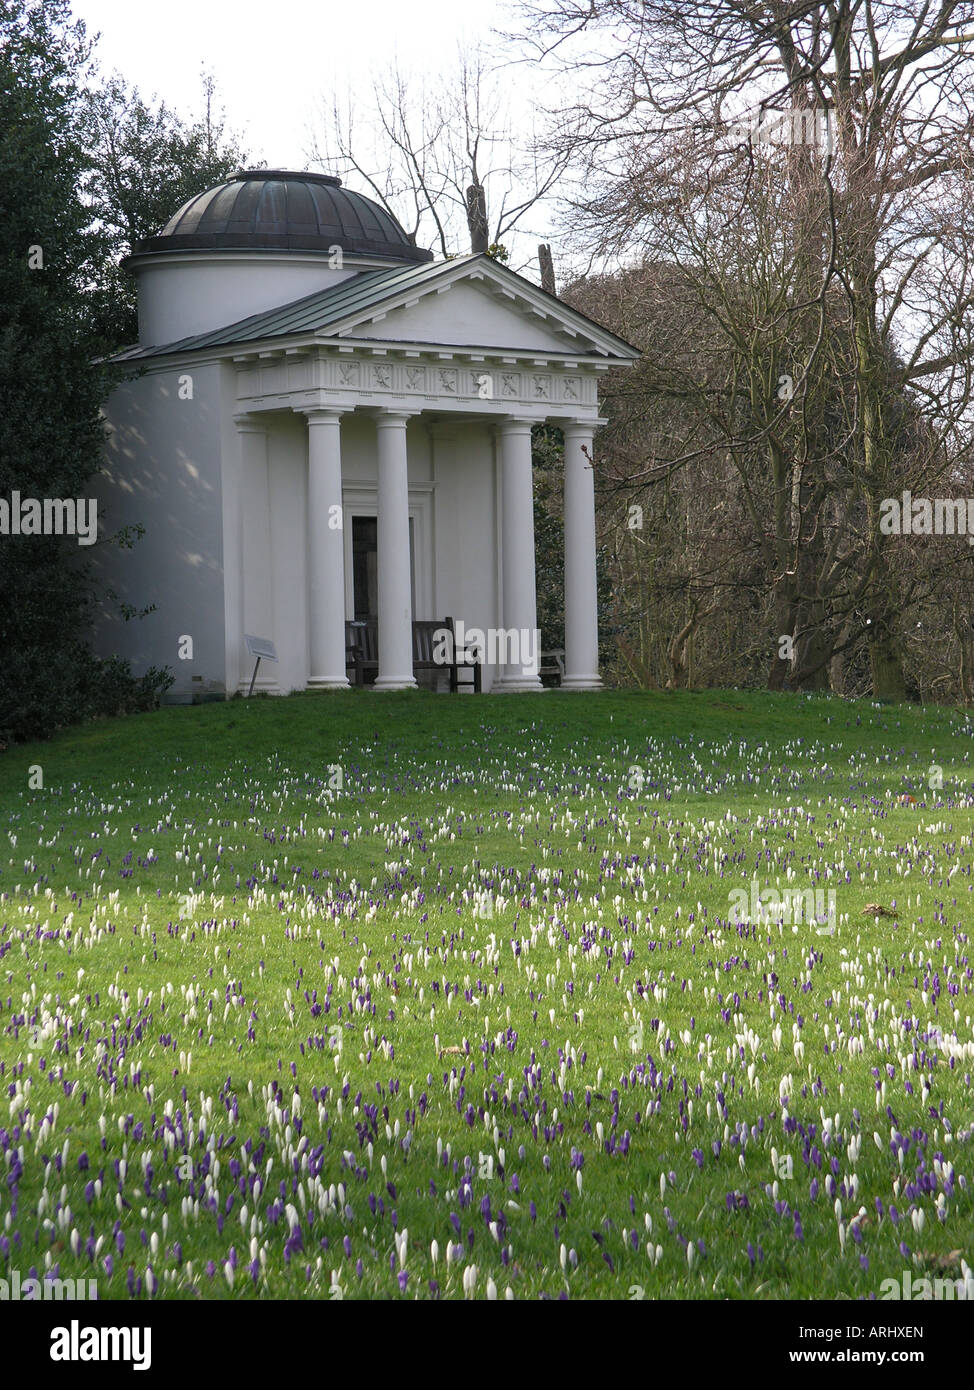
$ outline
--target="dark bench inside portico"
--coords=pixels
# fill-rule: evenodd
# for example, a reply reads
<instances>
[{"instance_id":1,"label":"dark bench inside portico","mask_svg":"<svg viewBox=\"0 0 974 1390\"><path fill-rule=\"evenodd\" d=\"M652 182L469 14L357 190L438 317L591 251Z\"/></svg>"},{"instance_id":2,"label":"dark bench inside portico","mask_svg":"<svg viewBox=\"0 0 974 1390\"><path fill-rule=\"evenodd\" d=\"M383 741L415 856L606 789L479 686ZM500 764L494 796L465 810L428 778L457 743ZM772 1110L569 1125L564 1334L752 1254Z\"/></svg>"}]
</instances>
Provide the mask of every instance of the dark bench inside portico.
<instances>
[{"instance_id":1,"label":"dark bench inside portico","mask_svg":"<svg viewBox=\"0 0 974 1390\"><path fill-rule=\"evenodd\" d=\"M449 672L451 694L460 691L460 674L469 671L473 678L462 682L479 694L482 688L482 664L480 659L473 659L466 648L458 651L456 646L454 620L449 615L441 620L413 620L412 626L413 673L421 671ZM367 674L374 676L379 670L378 643L378 622L375 617L363 620L346 620L346 668L354 673L354 685L365 685ZM452 661L437 660L442 651L444 629L451 633L449 647Z\"/></svg>"}]
</instances>

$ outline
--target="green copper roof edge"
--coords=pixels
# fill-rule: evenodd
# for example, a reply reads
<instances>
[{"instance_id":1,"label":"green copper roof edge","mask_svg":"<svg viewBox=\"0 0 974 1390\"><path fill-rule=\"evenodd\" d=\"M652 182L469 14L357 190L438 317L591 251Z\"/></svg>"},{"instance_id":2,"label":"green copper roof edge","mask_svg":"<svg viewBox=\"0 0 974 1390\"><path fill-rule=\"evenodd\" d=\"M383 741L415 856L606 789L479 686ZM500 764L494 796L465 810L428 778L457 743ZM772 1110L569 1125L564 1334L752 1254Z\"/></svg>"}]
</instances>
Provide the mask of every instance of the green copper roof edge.
<instances>
[{"instance_id":1,"label":"green copper roof edge","mask_svg":"<svg viewBox=\"0 0 974 1390\"><path fill-rule=\"evenodd\" d=\"M469 255L446 261L361 272L337 284L312 292L284 305L262 311L219 328L168 343L135 350L129 349L108 360L116 362L145 360L149 358L222 347L303 333L314 333L378 306L411 287L456 271L475 260L484 261L519 284L526 295L550 302L552 312L584 326L623 349L626 357L641 354L633 345L514 272L483 255Z\"/></svg>"}]
</instances>

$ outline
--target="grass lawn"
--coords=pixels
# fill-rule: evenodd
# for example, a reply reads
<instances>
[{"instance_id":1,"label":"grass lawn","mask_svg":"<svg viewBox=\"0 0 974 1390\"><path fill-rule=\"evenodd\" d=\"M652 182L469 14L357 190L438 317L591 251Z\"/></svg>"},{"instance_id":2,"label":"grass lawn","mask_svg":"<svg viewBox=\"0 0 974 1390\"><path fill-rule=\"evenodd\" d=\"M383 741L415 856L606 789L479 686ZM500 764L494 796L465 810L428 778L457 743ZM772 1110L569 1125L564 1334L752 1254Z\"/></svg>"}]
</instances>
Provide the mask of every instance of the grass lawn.
<instances>
[{"instance_id":1,"label":"grass lawn","mask_svg":"<svg viewBox=\"0 0 974 1390\"><path fill-rule=\"evenodd\" d=\"M787 1298L882 1297L884 1279L963 1278L974 1261L974 973L971 962L973 727L962 713L736 692L468 697L353 692L178 708L89 726L0 756L0 1276L97 1279L100 1298Z\"/></svg>"}]
</instances>

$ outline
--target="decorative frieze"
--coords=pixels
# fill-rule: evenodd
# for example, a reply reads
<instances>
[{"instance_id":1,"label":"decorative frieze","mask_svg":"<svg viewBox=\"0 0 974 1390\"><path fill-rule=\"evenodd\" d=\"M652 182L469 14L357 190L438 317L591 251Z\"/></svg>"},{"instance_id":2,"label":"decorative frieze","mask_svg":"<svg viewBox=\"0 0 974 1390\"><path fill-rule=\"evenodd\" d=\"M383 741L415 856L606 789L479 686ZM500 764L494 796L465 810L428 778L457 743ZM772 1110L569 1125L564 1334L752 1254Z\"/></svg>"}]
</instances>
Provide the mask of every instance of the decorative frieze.
<instances>
[{"instance_id":1,"label":"decorative frieze","mask_svg":"<svg viewBox=\"0 0 974 1390\"><path fill-rule=\"evenodd\" d=\"M521 374L517 372L502 372L501 377L501 396L505 399L520 399L521 393Z\"/></svg>"},{"instance_id":2,"label":"decorative frieze","mask_svg":"<svg viewBox=\"0 0 974 1390\"><path fill-rule=\"evenodd\" d=\"M236 360L238 401L248 409L304 408L323 403L318 393L342 393L343 409L380 404L394 398L396 409L414 401L417 409L476 410L489 414L519 407L543 407L546 413L556 413L560 405L572 410L597 407L597 375L606 369L599 364L580 371L564 371L569 364L546 364L550 370L537 370L537 363L526 363L524 370L479 357L455 364L419 363L390 356L376 360L373 353L354 356L346 349L341 355L328 351L299 358L262 360L249 358Z\"/></svg>"}]
</instances>

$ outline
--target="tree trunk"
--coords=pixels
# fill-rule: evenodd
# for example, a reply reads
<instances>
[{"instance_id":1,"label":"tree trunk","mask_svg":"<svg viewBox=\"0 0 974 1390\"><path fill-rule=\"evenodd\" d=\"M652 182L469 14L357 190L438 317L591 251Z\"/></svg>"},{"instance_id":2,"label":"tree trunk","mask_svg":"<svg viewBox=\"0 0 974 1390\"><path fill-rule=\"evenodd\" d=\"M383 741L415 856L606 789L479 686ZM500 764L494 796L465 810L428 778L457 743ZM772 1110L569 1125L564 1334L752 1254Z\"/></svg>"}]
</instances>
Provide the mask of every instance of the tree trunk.
<instances>
[{"instance_id":1,"label":"tree trunk","mask_svg":"<svg viewBox=\"0 0 974 1390\"><path fill-rule=\"evenodd\" d=\"M556 295L556 284L550 245L546 244L539 244L538 251L542 289L552 295Z\"/></svg>"},{"instance_id":2,"label":"tree trunk","mask_svg":"<svg viewBox=\"0 0 974 1390\"><path fill-rule=\"evenodd\" d=\"M779 692L783 690L793 667L793 660L791 656L781 654L781 641L783 637L793 638L796 614L793 586L788 575L783 575L776 584L774 597L775 631L773 638L775 649L767 681L767 690Z\"/></svg>"},{"instance_id":3,"label":"tree trunk","mask_svg":"<svg viewBox=\"0 0 974 1390\"><path fill-rule=\"evenodd\" d=\"M869 640L869 654L874 698L906 702L907 696L903 668L902 651L895 634L886 629L881 629L877 636ZM874 618L872 627L876 628L878 624Z\"/></svg>"},{"instance_id":4,"label":"tree trunk","mask_svg":"<svg viewBox=\"0 0 974 1390\"><path fill-rule=\"evenodd\" d=\"M475 182L466 189L466 212L471 245L471 252L475 254L486 253L489 246L489 236L487 220L485 190L481 184Z\"/></svg>"}]
</instances>

